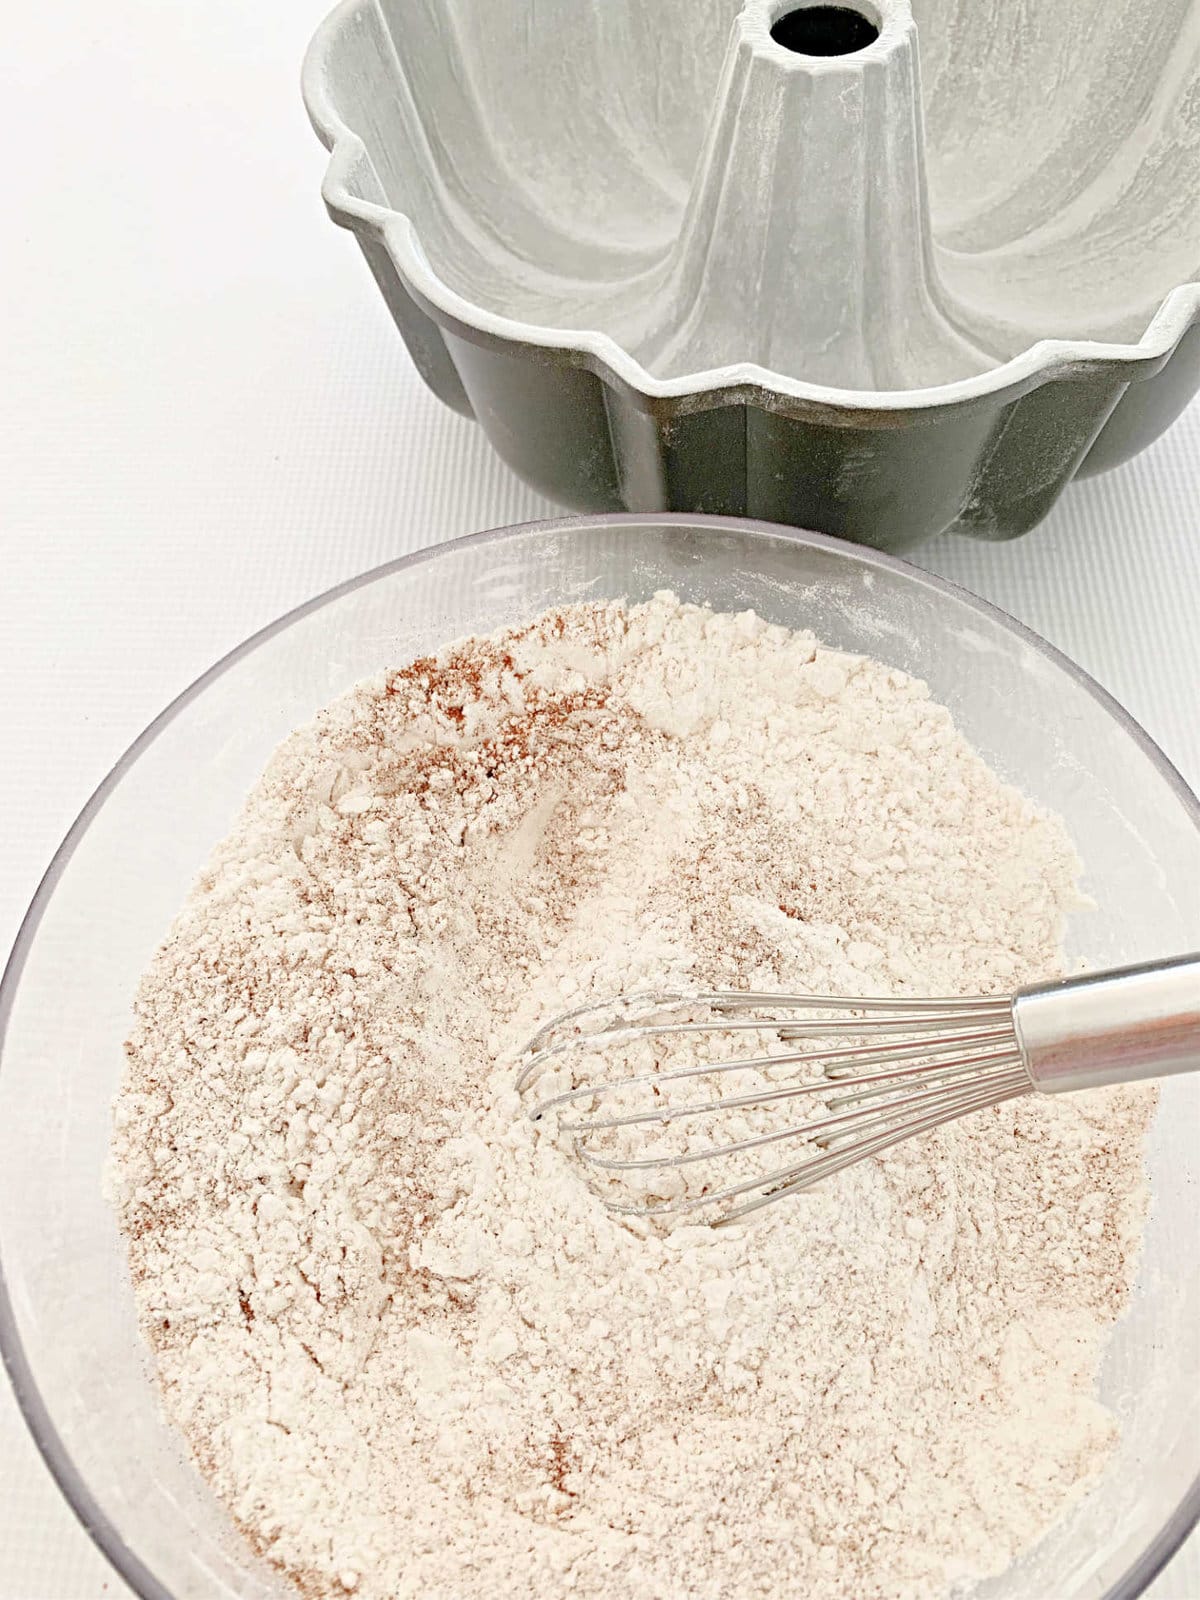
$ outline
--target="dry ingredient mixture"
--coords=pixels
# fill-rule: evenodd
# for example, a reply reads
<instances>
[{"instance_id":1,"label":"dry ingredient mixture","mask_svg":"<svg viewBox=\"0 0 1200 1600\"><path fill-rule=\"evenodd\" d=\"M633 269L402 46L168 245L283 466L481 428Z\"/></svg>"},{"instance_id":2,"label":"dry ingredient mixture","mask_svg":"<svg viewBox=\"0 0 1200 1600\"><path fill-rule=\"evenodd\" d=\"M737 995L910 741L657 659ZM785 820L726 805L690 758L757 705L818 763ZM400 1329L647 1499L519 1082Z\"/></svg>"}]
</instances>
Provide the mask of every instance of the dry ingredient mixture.
<instances>
[{"instance_id":1,"label":"dry ingredient mixture","mask_svg":"<svg viewBox=\"0 0 1200 1600\"><path fill-rule=\"evenodd\" d=\"M605 1211L554 1140L524 1119L512 1087L516 1049L545 1018L589 997L665 984L741 984L869 994L998 991L1060 969L1063 915L1077 905L1077 861L1062 828L989 772L917 681L747 615L715 615L660 595L644 606L576 605L363 684L285 742L199 882L141 986L116 1118L114 1187L166 1411L253 1545L308 1597L500 1597L916 1599L1002 1569L1084 1490L1114 1444L1115 1424L1092 1394L1099 1354L1127 1296L1144 1207L1141 1142L1155 1099L1145 1088L1013 1103L915 1141L727 1231L625 1224Z\"/></svg>"}]
</instances>

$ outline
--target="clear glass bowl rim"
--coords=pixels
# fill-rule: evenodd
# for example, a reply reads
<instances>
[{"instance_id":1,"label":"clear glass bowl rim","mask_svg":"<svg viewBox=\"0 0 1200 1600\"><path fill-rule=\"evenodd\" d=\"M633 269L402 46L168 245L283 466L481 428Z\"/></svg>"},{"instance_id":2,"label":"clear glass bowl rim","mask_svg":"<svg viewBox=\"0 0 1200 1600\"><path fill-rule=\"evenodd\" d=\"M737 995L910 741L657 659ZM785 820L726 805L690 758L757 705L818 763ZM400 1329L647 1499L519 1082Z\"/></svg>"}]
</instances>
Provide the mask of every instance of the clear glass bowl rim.
<instances>
[{"instance_id":1,"label":"clear glass bowl rim","mask_svg":"<svg viewBox=\"0 0 1200 1600\"><path fill-rule=\"evenodd\" d=\"M957 601L1003 627L1067 675L1112 717L1158 770L1200 833L1200 800L1148 734L1113 697L1071 659L1012 616L961 587L892 556L836 538L754 519L669 513L624 513L553 518L501 527L443 542L379 565L334 586L280 616L229 651L171 701L123 753L86 802L47 867L21 923L0 982L0 1072L8 1024L25 961L51 897L76 848L113 789L157 736L233 665L302 618L359 589L470 546L499 545L533 535L588 537L589 531L622 527L681 529L689 527L754 535L820 549L868 568L890 572ZM60 1437L34 1381L18 1332L15 1313L0 1257L0 1356L26 1424L50 1473L84 1530L139 1600L173 1600L173 1596L126 1545L117 1528L101 1510ZM1103 1600L1136 1600L1165 1567L1200 1520L1200 1474L1143 1550Z\"/></svg>"}]
</instances>

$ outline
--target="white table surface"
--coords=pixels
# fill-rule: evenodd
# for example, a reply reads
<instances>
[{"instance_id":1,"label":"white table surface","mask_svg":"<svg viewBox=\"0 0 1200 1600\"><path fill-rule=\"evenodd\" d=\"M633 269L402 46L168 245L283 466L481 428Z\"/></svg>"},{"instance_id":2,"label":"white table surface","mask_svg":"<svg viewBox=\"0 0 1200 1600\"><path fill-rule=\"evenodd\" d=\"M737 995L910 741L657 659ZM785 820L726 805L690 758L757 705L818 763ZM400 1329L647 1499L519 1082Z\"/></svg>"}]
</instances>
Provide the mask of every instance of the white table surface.
<instances>
[{"instance_id":1,"label":"white table surface","mask_svg":"<svg viewBox=\"0 0 1200 1600\"><path fill-rule=\"evenodd\" d=\"M47 859L95 783L160 707L224 651L295 603L364 568L436 540L552 511L493 458L476 429L440 409L419 383L351 240L328 224L317 194L324 161L298 99L298 64L324 0L207 0L203 6L149 0L7 9L0 79L8 133L0 243L0 801L0 943L6 950ZM1138 717L1194 786L1200 786L1200 406L1194 406L1159 444L1116 474L1071 488L1048 522L1025 541L996 547L943 538L915 558L1007 608L1080 661ZM128 1594L60 1501L0 1378L0 1600L96 1600ZM1153 1600L1200 1600L1200 1539L1194 1537L1151 1589Z\"/></svg>"}]
</instances>

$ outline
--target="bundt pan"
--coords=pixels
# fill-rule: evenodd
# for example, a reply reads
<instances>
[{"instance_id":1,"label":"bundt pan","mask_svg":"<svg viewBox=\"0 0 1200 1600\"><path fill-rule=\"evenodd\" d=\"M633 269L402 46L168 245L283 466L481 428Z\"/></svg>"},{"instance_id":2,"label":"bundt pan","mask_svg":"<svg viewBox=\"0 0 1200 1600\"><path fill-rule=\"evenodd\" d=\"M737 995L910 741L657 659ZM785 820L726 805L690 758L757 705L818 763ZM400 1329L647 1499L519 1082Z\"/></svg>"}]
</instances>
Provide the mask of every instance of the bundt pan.
<instances>
[{"instance_id":1,"label":"bundt pan","mask_svg":"<svg viewBox=\"0 0 1200 1600\"><path fill-rule=\"evenodd\" d=\"M317 33L305 65L304 97L330 155L323 193L333 218L354 231L419 370L445 403L479 420L500 455L533 486L574 508L748 513L899 549L950 526L979 537L1008 538L1036 525L1074 474L1102 470L1136 453L1172 422L1200 381L1200 0L855 0L854 7L753 0L346 0Z\"/></svg>"}]
</instances>

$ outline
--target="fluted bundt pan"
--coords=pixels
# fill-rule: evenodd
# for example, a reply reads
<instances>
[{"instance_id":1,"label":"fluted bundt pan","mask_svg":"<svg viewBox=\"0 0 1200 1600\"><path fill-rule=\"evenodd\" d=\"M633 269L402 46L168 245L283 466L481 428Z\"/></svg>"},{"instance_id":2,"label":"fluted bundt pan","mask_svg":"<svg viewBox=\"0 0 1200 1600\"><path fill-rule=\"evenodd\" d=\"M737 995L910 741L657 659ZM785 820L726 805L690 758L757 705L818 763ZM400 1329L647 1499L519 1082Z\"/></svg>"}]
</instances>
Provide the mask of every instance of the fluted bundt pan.
<instances>
[{"instance_id":1,"label":"fluted bundt pan","mask_svg":"<svg viewBox=\"0 0 1200 1600\"><path fill-rule=\"evenodd\" d=\"M478 419L504 460L546 494L576 508L743 512L899 549L949 526L983 537L1012 537L1037 523L1076 471L1098 471L1131 456L1170 424L1200 381L1200 0L855 0L854 8L766 0L344 0L315 37L303 76L309 115L331 154L323 191L333 218L354 231L420 372L445 403Z\"/></svg>"}]
</instances>

